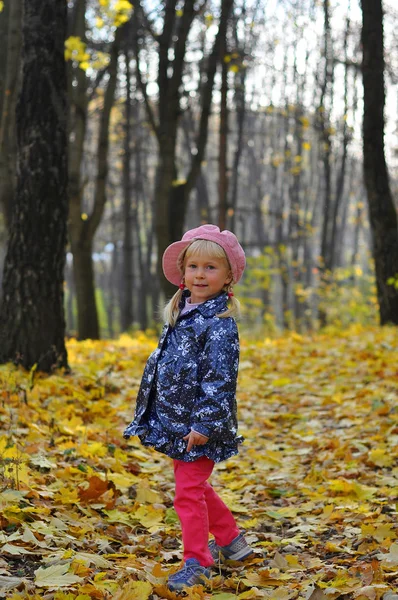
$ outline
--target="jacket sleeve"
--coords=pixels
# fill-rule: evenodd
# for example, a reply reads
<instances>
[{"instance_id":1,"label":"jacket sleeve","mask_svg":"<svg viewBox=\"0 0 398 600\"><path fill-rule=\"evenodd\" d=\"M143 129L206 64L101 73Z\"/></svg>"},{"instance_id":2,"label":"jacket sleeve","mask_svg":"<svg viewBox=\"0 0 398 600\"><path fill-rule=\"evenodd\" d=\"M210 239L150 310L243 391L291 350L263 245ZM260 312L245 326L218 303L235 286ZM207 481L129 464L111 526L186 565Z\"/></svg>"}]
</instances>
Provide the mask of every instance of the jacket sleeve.
<instances>
[{"instance_id":1,"label":"jacket sleeve","mask_svg":"<svg viewBox=\"0 0 398 600\"><path fill-rule=\"evenodd\" d=\"M191 428L197 432L211 438L230 440L235 439L237 432L236 390L239 358L239 343L237 327L235 321L231 318L215 318L207 332L205 344L201 356L198 387L198 395L191 416Z\"/></svg>"}]
</instances>

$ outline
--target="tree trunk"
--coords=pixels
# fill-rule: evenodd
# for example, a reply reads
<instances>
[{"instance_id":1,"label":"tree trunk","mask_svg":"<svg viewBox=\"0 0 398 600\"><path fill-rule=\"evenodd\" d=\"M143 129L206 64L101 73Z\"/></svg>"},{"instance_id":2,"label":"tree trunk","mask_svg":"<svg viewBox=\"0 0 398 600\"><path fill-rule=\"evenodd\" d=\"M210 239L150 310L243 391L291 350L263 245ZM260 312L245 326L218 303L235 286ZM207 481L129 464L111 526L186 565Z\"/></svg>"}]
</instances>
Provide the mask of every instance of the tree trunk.
<instances>
[{"instance_id":1,"label":"tree trunk","mask_svg":"<svg viewBox=\"0 0 398 600\"><path fill-rule=\"evenodd\" d=\"M237 215L239 178L239 171L241 159L243 151L243 139L246 108L246 69L242 69L236 76L238 81L235 84L235 100L237 125L238 129L236 146L233 163L232 172L231 197L231 210L230 227L232 231L235 231L237 219Z\"/></svg>"},{"instance_id":2,"label":"tree trunk","mask_svg":"<svg viewBox=\"0 0 398 600\"><path fill-rule=\"evenodd\" d=\"M377 290L381 325L390 323L398 324L398 287L391 284L392 280L398 281L398 237L397 214L391 192L384 148L384 116L385 94L384 80L383 13L381 0L361 0L363 20L362 34L363 62L362 66L364 93L363 142L364 162L364 171L373 244L373 254L375 263Z\"/></svg>"},{"instance_id":3,"label":"tree trunk","mask_svg":"<svg viewBox=\"0 0 398 600\"><path fill-rule=\"evenodd\" d=\"M92 252L94 237L102 217L106 201L106 186L108 170L109 131L110 113L114 102L117 74L117 65L121 35L121 29L117 29L115 33L115 40L112 46L109 68L109 78L104 97L104 105L101 112L97 156L97 172L95 186L94 207L90 216L83 220L81 216L81 198L82 190L80 189L77 164L74 172L76 179L73 193L71 197L71 214L69 230L72 251L77 295L79 339L99 339L100 333L97 308L95 298L95 282L93 264L89 265L89 260L92 261ZM81 153L82 147L79 143L76 152ZM84 128L80 126L81 135L84 135ZM81 252L83 256L77 256Z\"/></svg>"},{"instance_id":4,"label":"tree trunk","mask_svg":"<svg viewBox=\"0 0 398 600\"><path fill-rule=\"evenodd\" d=\"M135 296L136 318L141 329L145 331L148 327L148 309L147 302L151 285L151 278L147 276L150 272L150 260L152 249L153 230L149 224L153 213L151 205L154 201L150 199L150 194L145 190L146 183L144 175L148 170L148 166L145 162L142 164L146 159L143 152L142 129L137 124L140 120L140 104L138 100L135 100L133 105L134 109L133 117L134 127L134 162L135 166L134 191L135 195L133 217L134 239L136 242L134 255L135 273L139 280L139 286L134 286L135 290ZM140 236L141 229L145 231L146 248L144 248Z\"/></svg>"},{"instance_id":5,"label":"tree trunk","mask_svg":"<svg viewBox=\"0 0 398 600\"><path fill-rule=\"evenodd\" d=\"M66 284L68 292L66 302L66 331L67 335L76 335L76 329L74 308L75 302L75 288L72 265L67 262L64 270Z\"/></svg>"},{"instance_id":6,"label":"tree trunk","mask_svg":"<svg viewBox=\"0 0 398 600\"><path fill-rule=\"evenodd\" d=\"M226 28L221 44L220 60L221 64L221 89L220 112L219 141L218 174L218 194L219 198L218 211L218 223L220 230L226 229L227 211L228 178L227 171L227 149L228 127L228 108L227 104L228 84L228 65L225 61L227 51Z\"/></svg>"},{"instance_id":7,"label":"tree trunk","mask_svg":"<svg viewBox=\"0 0 398 600\"><path fill-rule=\"evenodd\" d=\"M67 207L67 86L64 56L64 44L66 33L67 8L64 0L24 0L22 61L23 67L22 84L17 106L17 142L18 152L17 171L18 175L14 214L4 272L2 305L0 315L0 362L13 361L27 368L37 365L38 369L49 372L56 367L67 366L67 354L64 342L65 326L63 303L63 273L65 258Z\"/></svg>"},{"instance_id":8,"label":"tree trunk","mask_svg":"<svg viewBox=\"0 0 398 600\"><path fill-rule=\"evenodd\" d=\"M3 59L5 63L1 69L4 74L4 83L1 87L2 99L0 117L0 208L4 215L7 228L9 228L11 223L12 210L16 189L16 168L17 156L15 112L18 93L18 74L20 70L21 35L22 15L22 0L14 0L10 3L6 3L6 9L8 13L7 34L6 40L7 46Z\"/></svg>"},{"instance_id":9,"label":"tree trunk","mask_svg":"<svg viewBox=\"0 0 398 600\"><path fill-rule=\"evenodd\" d=\"M321 241L321 248L320 252L321 258L320 270L321 274L321 285L326 286L328 279L328 272L330 272L332 267L332 261L331 232L332 227L331 220L333 198L332 197L332 166L331 164L332 156L330 126L330 119L327 113L325 105L328 93L333 94L333 75L334 71L333 60L330 15L330 4L329 0L323 0L324 18L324 71L320 102L317 114L317 118L320 135L320 141L321 145L320 149L324 170L323 169L324 181L324 199L322 220ZM319 305L319 320L322 327L326 325L326 312L322 304Z\"/></svg>"},{"instance_id":10,"label":"tree trunk","mask_svg":"<svg viewBox=\"0 0 398 600\"><path fill-rule=\"evenodd\" d=\"M95 339L99 339L99 328L94 285L86 285L87 280L94 281L94 275L92 257L92 242L87 236L86 240L82 239L78 247L73 243L71 245L73 256L73 267L78 313L78 339L84 339L88 338Z\"/></svg>"},{"instance_id":11,"label":"tree trunk","mask_svg":"<svg viewBox=\"0 0 398 600\"><path fill-rule=\"evenodd\" d=\"M123 175L123 215L124 219L123 228L124 233L123 246L122 278L121 287L122 291L121 314L121 330L126 331L130 328L133 322L133 304L132 300L133 296L133 241L132 237L133 231L131 196L132 185L131 178L131 151L130 147L131 139L131 112L130 69L129 63L130 59L129 52L127 49L125 53L126 67L126 88L125 111L124 140Z\"/></svg>"},{"instance_id":12,"label":"tree trunk","mask_svg":"<svg viewBox=\"0 0 398 600\"><path fill-rule=\"evenodd\" d=\"M243 141L246 110L246 77L247 69L241 66L235 75L234 90L234 103L236 115L237 136L231 175L231 189L229 219L229 228L233 231L235 231L237 219L239 180L240 164L244 148ZM240 16L236 16L232 15L233 27L233 36L236 48L242 62L246 52L246 45L241 46L238 34L238 24L246 18L246 8L244 2L241 9L242 12ZM248 48L253 48L253 38L251 43Z\"/></svg>"},{"instance_id":13,"label":"tree trunk","mask_svg":"<svg viewBox=\"0 0 398 600\"><path fill-rule=\"evenodd\" d=\"M348 95L349 91L348 86L348 45L350 30L350 19L347 17L344 44L344 57L345 61L344 88L344 121L343 130L342 151L341 166L337 178L336 191L332 217L332 224L330 246L331 246L330 265L331 271L338 265L337 260L339 249L337 246L339 221L339 215L344 198L347 160L348 160L348 148L351 136L348 127L346 117L348 113ZM350 201L347 196L346 202Z\"/></svg>"}]
</instances>

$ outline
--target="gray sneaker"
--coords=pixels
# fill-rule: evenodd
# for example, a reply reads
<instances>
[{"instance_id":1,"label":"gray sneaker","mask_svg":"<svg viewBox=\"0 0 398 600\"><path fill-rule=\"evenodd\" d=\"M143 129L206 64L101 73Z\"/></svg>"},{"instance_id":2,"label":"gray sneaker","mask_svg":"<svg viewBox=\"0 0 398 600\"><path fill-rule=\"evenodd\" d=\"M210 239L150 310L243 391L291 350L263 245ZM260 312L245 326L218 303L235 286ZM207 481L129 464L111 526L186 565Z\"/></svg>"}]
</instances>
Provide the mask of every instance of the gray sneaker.
<instances>
[{"instance_id":1,"label":"gray sneaker","mask_svg":"<svg viewBox=\"0 0 398 600\"><path fill-rule=\"evenodd\" d=\"M181 591L186 587L191 587L200 584L205 585L206 579L210 578L211 574L210 570L200 565L199 561L194 558L190 558L185 562L184 567L177 572L169 576L167 585L171 591Z\"/></svg>"},{"instance_id":2,"label":"gray sneaker","mask_svg":"<svg viewBox=\"0 0 398 600\"><path fill-rule=\"evenodd\" d=\"M243 535L244 534L239 534L231 543L226 546L218 546L213 539L209 544L209 550L215 562L217 562L221 559L240 561L244 560L253 554L253 550L247 543Z\"/></svg>"}]
</instances>

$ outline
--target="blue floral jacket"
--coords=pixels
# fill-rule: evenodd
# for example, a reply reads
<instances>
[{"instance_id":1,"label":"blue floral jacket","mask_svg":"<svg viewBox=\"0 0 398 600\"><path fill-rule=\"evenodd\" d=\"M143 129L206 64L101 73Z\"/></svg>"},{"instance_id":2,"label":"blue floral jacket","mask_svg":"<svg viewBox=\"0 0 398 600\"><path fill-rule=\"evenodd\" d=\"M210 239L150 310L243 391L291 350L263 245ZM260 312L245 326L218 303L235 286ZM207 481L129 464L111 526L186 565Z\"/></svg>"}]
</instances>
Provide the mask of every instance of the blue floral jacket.
<instances>
[{"instance_id":1,"label":"blue floral jacket","mask_svg":"<svg viewBox=\"0 0 398 600\"><path fill-rule=\"evenodd\" d=\"M237 419L236 390L239 356L239 338L235 320L230 317L220 318L215 315L227 311L227 294L222 294L201 304L194 309L180 316L175 326L164 325L157 349L150 355L146 365L137 398L134 420L125 430L124 437L138 435L142 443L176 459L191 462L205 455L216 463L238 453L238 444L244 439L237 435ZM183 439L192 429L210 438L206 444L195 446L187 453L187 443ZM185 303L185 299L189 293L184 292L181 308Z\"/></svg>"}]
</instances>

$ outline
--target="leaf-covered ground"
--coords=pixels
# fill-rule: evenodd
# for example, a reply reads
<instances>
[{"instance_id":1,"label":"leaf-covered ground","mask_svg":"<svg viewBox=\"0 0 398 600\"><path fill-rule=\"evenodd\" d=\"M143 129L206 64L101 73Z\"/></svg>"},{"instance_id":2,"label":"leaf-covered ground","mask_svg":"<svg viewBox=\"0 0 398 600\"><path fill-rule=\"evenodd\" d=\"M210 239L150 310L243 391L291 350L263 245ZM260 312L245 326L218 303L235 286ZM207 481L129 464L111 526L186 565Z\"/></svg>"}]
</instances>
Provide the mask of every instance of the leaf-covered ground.
<instances>
[{"instance_id":1,"label":"leaf-covered ground","mask_svg":"<svg viewBox=\"0 0 398 600\"><path fill-rule=\"evenodd\" d=\"M310 338L297 335L259 342L242 341L238 400L241 430L246 439L239 456L217 466L213 480L255 549L255 557L244 564L232 563L219 566L211 582L212 589L194 588L188 594L194 600L212 597L219 600L266 598L280 600L300 598L315 600L343 598L398 600L398 354L396 329L353 330ZM173 484L170 460L139 445L135 439L127 443L120 435L132 416L135 396L145 361L157 341L141 336L132 339L126 336L115 342L68 342L72 374L47 377L24 373L9 366L0 366L0 544L0 597L58 600L119 600L177 598L165 587L166 576L180 565L181 555L179 526L172 506Z\"/></svg>"}]
</instances>

